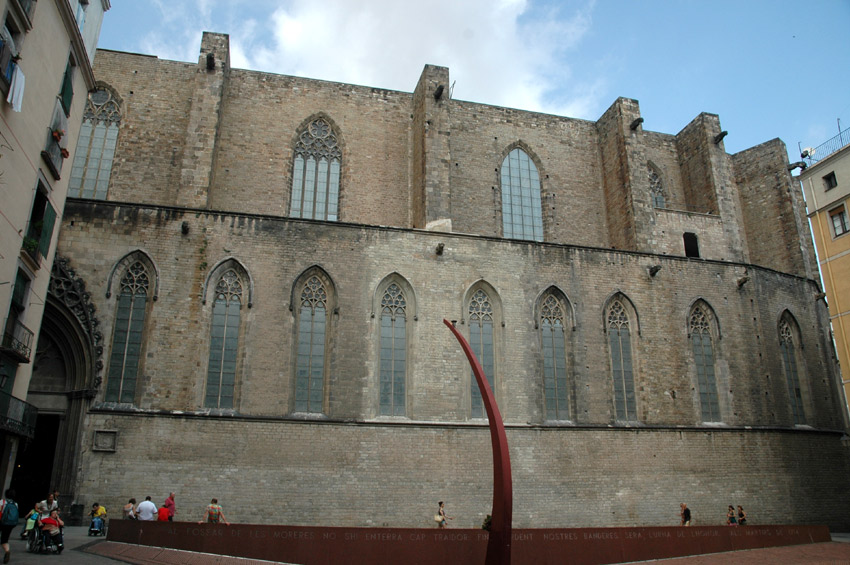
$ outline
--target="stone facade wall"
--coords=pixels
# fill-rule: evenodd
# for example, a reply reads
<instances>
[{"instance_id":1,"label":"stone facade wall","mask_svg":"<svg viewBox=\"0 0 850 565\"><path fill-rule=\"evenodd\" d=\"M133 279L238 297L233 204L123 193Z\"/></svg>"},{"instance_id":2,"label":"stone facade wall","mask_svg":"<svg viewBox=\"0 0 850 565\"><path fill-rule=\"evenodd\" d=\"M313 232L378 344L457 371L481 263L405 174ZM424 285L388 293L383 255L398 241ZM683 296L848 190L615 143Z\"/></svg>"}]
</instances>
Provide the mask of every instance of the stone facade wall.
<instances>
[{"instance_id":1,"label":"stone facade wall","mask_svg":"<svg viewBox=\"0 0 850 565\"><path fill-rule=\"evenodd\" d=\"M91 443L85 444L80 489L87 501L98 500L109 508L119 508L130 497L152 496L158 506L171 490L177 493L177 521L200 520L208 500L217 496L230 522L432 528L437 501L444 500L453 527L478 528L492 505L492 466L488 431L482 427L296 422L119 414L90 412L87 423L89 429L118 431L116 452L91 451ZM723 525L727 504L740 504L747 510L750 524L787 523L819 523L840 531L847 529L847 459L837 434L731 430L629 430L514 427L507 430L512 466L514 527L577 527L677 525L680 502L687 502L697 525Z\"/></svg>"},{"instance_id":2,"label":"stone facade wall","mask_svg":"<svg viewBox=\"0 0 850 565\"><path fill-rule=\"evenodd\" d=\"M803 332L800 368L809 376L810 423L827 428L840 427L830 386L831 367L819 333L813 282L743 265L470 237L205 212L75 201L66 208L60 252L87 283L104 324L104 335L109 336L118 292L105 299L107 275L124 255L140 247L149 255L159 274L159 297L149 307L145 368L137 396L142 408L197 411L202 405L212 301L202 304L201 290L214 266L230 256L242 262L253 282L253 306L244 308L242 384L238 407L242 413L281 416L292 413L294 320L291 292L296 279L314 264L320 266L334 283L336 311L331 321L330 417L361 418L376 414L378 323L371 315L379 281L396 272L409 283L416 300L416 341L409 344L409 418L459 421L468 420L470 375L441 319L466 320L464 297L477 280L487 281L501 325L497 329L496 393L507 421L543 423L539 336L535 328L535 300L553 285L569 298L575 317L572 377L575 391L576 423L613 423L611 390L603 307L614 293L623 293L633 304L637 317L633 324L639 420L648 424L691 425L700 422L692 376L687 321L691 304L700 297L714 310L721 330L715 345L718 364L728 368L728 399L723 421L736 425L792 424L779 354L778 317L787 308ZM766 399L761 374L768 374L773 390ZM651 278L646 269L657 262L663 269ZM752 281L739 288L736 281L747 274ZM443 255L435 254L437 243L444 243ZM190 233L179 233L185 221Z\"/></svg>"},{"instance_id":3,"label":"stone facade wall","mask_svg":"<svg viewBox=\"0 0 850 565\"><path fill-rule=\"evenodd\" d=\"M503 160L514 146L520 146L534 160L540 176L543 205L544 237L546 241L584 245L604 245L607 240L604 194L601 183L597 131L593 122L464 102L453 102L450 110L452 121L451 152L452 217L454 230L461 232L500 237L502 232L500 172Z\"/></svg>"},{"instance_id":4,"label":"stone facade wall","mask_svg":"<svg viewBox=\"0 0 850 565\"><path fill-rule=\"evenodd\" d=\"M494 311L495 395L509 430L515 489L514 524L518 527L661 525L677 522L679 502L688 501L702 524L722 523L726 504L744 504L754 522L823 521L846 528L848 456L840 441L843 418L828 338L827 314L811 276L794 198L783 204L782 230L769 233L782 244L748 247L762 236L758 200L739 196L740 187L781 185L787 172L776 155L730 157L713 138L720 131L717 116L701 115L676 136L642 131L638 101L619 98L596 123L448 99L449 69L427 65L413 94L230 69L223 35L205 34L198 66L121 53L99 51L95 71L125 102L108 202L71 199L63 216L59 249L90 292L104 338L103 360L110 358L121 266L132 256L146 261L158 292L147 304L140 375L132 404L106 403L102 384L86 415L75 494L79 502L122 506L126 498L178 491L187 520L199 518L206 500L219 497L230 520L251 521L262 507L265 520L301 524L429 526L437 500L446 500L459 526L476 527L490 509L490 440L483 420L471 418L471 375L466 359L442 319L453 320L469 336L468 301L475 288L487 289ZM288 218L293 153L299 130L318 116L332 124L343 152L339 223ZM306 415L294 409L299 281L312 272L328 278L328 318L323 413ZM204 408L215 275L231 265L244 277L234 409ZM499 167L512 147L523 147L541 172L545 243L502 239ZM380 298L389 280L405 291L407 340L405 416L380 417ZM566 351L570 414L568 420L546 421L539 303L551 288L567 297ZM628 308L638 416L634 422L616 421L605 307L616 297ZM709 312L721 422L703 422L688 318L697 302ZM779 338L780 317L794 319L805 424L795 426ZM670 193L671 209L652 208L647 171L649 161L659 168ZM698 234L701 259L684 258L682 232ZM420 230L433 220L451 220L454 234ZM101 431L118 440L114 451L94 448ZM205 70L206 52L215 52L216 69Z\"/></svg>"},{"instance_id":5,"label":"stone facade wall","mask_svg":"<svg viewBox=\"0 0 850 565\"><path fill-rule=\"evenodd\" d=\"M784 143L776 139L736 154L733 158L734 171L739 190L748 242L751 250L751 260L757 264L771 265L778 270L813 278L814 254L811 232L805 217L805 205L802 201L798 183L794 181L785 167L787 152ZM784 237L775 237L781 233Z\"/></svg>"}]
</instances>

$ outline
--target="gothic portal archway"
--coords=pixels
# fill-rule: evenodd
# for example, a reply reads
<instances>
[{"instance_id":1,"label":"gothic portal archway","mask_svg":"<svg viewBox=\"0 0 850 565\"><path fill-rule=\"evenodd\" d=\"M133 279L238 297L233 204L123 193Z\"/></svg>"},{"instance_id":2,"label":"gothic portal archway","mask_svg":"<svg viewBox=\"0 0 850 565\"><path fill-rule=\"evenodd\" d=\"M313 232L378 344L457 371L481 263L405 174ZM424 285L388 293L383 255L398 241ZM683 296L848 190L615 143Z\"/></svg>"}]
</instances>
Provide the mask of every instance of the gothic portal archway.
<instances>
[{"instance_id":1,"label":"gothic portal archway","mask_svg":"<svg viewBox=\"0 0 850 565\"><path fill-rule=\"evenodd\" d=\"M43 499L49 490L58 489L60 493L60 505L68 511L76 494L78 458L80 452L83 417L88 404L95 395L100 382L102 344L97 321L84 284L68 266L67 260L58 257L53 266L50 285L34 360L27 400L38 408L35 438L19 449L12 481L23 508L31 507L34 502ZM76 518L66 513L67 518Z\"/></svg>"}]
</instances>

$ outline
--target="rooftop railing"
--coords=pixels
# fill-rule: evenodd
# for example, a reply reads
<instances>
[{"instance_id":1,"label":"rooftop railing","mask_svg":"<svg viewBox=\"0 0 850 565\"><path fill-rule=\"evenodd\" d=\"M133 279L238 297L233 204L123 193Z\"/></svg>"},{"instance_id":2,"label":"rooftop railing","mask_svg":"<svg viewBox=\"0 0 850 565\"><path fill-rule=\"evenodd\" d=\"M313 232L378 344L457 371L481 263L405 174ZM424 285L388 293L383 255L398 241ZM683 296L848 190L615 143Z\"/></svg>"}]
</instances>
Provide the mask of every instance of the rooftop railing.
<instances>
[{"instance_id":1,"label":"rooftop railing","mask_svg":"<svg viewBox=\"0 0 850 565\"><path fill-rule=\"evenodd\" d=\"M847 128L834 137L813 149L804 150L801 156L806 162L810 166L831 155L850 143L850 128Z\"/></svg>"}]
</instances>

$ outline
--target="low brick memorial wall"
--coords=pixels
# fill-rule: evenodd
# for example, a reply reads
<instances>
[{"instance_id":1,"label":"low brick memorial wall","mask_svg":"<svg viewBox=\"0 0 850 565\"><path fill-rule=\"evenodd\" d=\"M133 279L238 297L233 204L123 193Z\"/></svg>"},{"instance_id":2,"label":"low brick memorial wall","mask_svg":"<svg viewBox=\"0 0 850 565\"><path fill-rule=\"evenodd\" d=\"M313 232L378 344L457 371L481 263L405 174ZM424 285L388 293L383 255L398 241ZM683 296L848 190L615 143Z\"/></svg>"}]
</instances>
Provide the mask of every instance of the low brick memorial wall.
<instances>
[{"instance_id":1,"label":"low brick memorial wall","mask_svg":"<svg viewBox=\"0 0 850 565\"><path fill-rule=\"evenodd\" d=\"M107 541L301 564L373 564L382 563L431 564L435 562L454 563L483 563L489 534L480 529L443 529L310 527L241 524L221 525L114 520L109 523ZM714 526L694 527L595 528L561 529L513 529L512 563L516 565L565 563L590 565L665 558L770 547L827 542L831 541L827 526L764 525L737 527Z\"/></svg>"}]
</instances>

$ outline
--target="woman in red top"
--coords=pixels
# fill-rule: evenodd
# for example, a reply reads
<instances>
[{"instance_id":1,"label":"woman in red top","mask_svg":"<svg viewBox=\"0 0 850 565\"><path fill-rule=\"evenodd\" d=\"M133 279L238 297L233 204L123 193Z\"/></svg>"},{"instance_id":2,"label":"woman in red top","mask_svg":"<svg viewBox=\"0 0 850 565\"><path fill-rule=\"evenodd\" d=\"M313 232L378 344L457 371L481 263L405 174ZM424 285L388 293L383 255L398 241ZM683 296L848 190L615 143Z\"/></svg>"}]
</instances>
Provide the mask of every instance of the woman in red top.
<instances>
[{"instance_id":1,"label":"woman in red top","mask_svg":"<svg viewBox=\"0 0 850 565\"><path fill-rule=\"evenodd\" d=\"M61 553L64 548L63 534L60 528L64 526L64 523L59 516L58 510L54 509L47 518L41 519L41 528L45 535L49 537L52 542L56 547L56 552Z\"/></svg>"}]
</instances>

